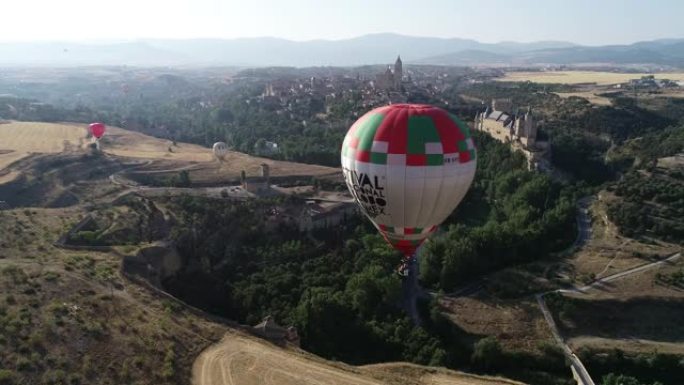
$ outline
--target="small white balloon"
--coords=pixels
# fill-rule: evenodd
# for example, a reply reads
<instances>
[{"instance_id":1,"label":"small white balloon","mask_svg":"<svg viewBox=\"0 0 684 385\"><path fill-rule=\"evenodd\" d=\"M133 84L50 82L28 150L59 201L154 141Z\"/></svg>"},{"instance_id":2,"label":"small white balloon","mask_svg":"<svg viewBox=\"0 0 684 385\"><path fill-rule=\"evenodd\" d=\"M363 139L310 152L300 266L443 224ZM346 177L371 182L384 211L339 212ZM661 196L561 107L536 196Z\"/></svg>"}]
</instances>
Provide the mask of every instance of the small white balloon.
<instances>
[{"instance_id":1,"label":"small white balloon","mask_svg":"<svg viewBox=\"0 0 684 385\"><path fill-rule=\"evenodd\" d=\"M222 142L215 142L212 149L215 157L220 160L224 160L224 159L228 152L228 149L226 143Z\"/></svg>"}]
</instances>

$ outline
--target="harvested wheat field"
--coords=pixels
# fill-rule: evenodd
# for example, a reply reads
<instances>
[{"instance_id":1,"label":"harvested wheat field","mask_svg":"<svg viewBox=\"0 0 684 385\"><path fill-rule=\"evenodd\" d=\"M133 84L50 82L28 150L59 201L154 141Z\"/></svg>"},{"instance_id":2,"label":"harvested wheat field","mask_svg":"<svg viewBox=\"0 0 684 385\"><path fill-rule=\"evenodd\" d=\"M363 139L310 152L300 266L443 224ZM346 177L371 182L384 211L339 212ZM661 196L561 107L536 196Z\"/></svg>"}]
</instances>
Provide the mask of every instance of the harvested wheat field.
<instances>
[{"instance_id":1,"label":"harvested wheat field","mask_svg":"<svg viewBox=\"0 0 684 385\"><path fill-rule=\"evenodd\" d=\"M388 384L437 385L441 384L464 385L502 385L519 383L502 379L473 376L450 371L424 367L408 364L387 364L356 367L338 363L333 363L300 351L286 350L254 338L234 333L227 333L221 342L210 347L203 352L194 363L192 385L298 385L303 384L348 385L381 385Z\"/></svg>"},{"instance_id":2,"label":"harvested wheat field","mask_svg":"<svg viewBox=\"0 0 684 385\"><path fill-rule=\"evenodd\" d=\"M0 124L0 171L12 163L32 153L56 153L82 146L86 139L87 132L84 126L65 124L34 122L13 122Z\"/></svg>"},{"instance_id":3,"label":"harvested wheat field","mask_svg":"<svg viewBox=\"0 0 684 385\"><path fill-rule=\"evenodd\" d=\"M210 149L195 144L179 143L174 147L171 141L116 127L108 127L105 135L101 140L101 148L104 152L118 156L135 158L175 160L193 162L208 162L212 161L212 154Z\"/></svg>"},{"instance_id":4,"label":"harvested wheat field","mask_svg":"<svg viewBox=\"0 0 684 385\"><path fill-rule=\"evenodd\" d=\"M214 159L211 149L197 145L179 142L174 145L171 141L116 127L108 127L107 132L101 140L101 148L104 153L127 158L147 159L151 161L141 172L177 172L182 169L195 170L192 180L209 181L230 177L239 177L241 170L245 170L248 175L256 175L260 170L260 165L264 163L270 166L271 175L276 176L305 175L324 175L338 173L337 169L328 167L272 160L237 152L228 152L222 164ZM18 174L14 171L7 168L12 163L34 153L55 153L85 149L87 144L92 143L92 139L88 137L86 125L73 123L12 122L0 124L0 183L8 182Z\"/></svg>"},{"instance_id":5,"label":"harvested wheat field","mask_svg":"<svg viewBox=\"0 0 684 385\"><path fill-rule=\"evenodd\" d=\"M499 81L512 81L516 82L523 81L529 81L537 83L553 83L568 84L595 83L599 85L617 84L627 82L631 79L637 79L647 75L653 75L658 79L668 79L676 81L684 81L684 72L658 73L653 74L641 73L623 73L592 71L540 71L538 72L508 72L504 77L495 79Z\"/></svg>"},{"instance_id":6,"label":"harvested wheat field","mask_svg":"<svg viewBox=\"0 0 684 385\"><path fill-rule=\"evenodd\" d=\"M196 170L192 175L193 180L209 181L229 176L238 177L241 170L245 170L248 175L254 175L259 172L261 163L269 164L271 175L278 176L301 175L323 175L338 172L336 168L272 160L232 151L228 152L223 162L219 163L214 157L211 149L197 145L177 142L174 146L171 141L111 126L102 141L102 150L106 153L129 158L140 158L156 160L156 164L152 164L144 170L162 173L167 170L176 171L181 169ZM189 163L196 164L192 167Z\"/></svg>"}]
</instances>

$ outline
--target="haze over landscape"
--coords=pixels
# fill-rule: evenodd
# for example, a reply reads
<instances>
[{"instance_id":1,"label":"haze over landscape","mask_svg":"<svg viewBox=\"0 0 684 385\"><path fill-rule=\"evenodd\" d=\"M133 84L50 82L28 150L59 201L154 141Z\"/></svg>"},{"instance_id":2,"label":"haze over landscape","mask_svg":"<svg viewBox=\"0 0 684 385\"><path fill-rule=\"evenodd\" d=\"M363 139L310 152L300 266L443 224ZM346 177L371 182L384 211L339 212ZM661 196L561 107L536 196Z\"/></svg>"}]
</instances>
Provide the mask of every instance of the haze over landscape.
<instances>
[{"instance_id":1,"label":"haze over landscape","mask_svg":"<svg viewBox=\"0 0 684 385\"><path fill-rule=\"evenodd\" d=\"M190 1L100 1L68 0L58 3L31 0L8 3L3 10L11 16L0 27L0 65L66 66L87 65L301 66L382 64L390 56L401 54L407 62L448 65L503 65L602 63L680 66L684 64L684 37L679 18L684 12L681 2L664 0L653 6L638 0L593 2L585 0L568 3L553 3L530 0L519 2L513 8L504 0L482 2L470 0L453 1L435 0L413 3L384 0L371 2L359 1L343 2L300 0L284 2L269 0L242 2L212 0Z\"/></svg>"},{"instance_id":2,"label":"haze over landscape","mask_svg":"<svg viewBox=\"0 0 684 385\"><path fill-rule=\"evenodd\" d=\"M679 385L684 384L684 142L684 1L638 1L444 0L402 1L63 0L56 2L25 0L3 4L0 28L0 385L148 384L153 385Z\"/></svg>"}]
</instances>

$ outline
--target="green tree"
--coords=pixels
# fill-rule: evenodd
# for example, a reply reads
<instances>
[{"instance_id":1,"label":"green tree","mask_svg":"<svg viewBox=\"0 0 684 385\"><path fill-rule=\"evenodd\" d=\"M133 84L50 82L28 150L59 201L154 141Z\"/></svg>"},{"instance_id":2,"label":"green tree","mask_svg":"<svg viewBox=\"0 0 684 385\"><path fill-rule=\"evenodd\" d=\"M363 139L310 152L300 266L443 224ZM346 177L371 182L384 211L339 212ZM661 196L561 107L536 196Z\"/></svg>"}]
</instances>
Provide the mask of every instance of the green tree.
<instances>
[{"instance_id":1,"label":"green tree","mask_svg":"<svg viewBox=\"0 0 684 385\"><path fill-rule=\"evenodd\" d=\"M480 340L475 344L471 359L473 366L481 370L490 371L495 369L501 366L501 363L504 356L502 349L498 341L495 337L491 336Z\"/></svg>"}]
</instances>

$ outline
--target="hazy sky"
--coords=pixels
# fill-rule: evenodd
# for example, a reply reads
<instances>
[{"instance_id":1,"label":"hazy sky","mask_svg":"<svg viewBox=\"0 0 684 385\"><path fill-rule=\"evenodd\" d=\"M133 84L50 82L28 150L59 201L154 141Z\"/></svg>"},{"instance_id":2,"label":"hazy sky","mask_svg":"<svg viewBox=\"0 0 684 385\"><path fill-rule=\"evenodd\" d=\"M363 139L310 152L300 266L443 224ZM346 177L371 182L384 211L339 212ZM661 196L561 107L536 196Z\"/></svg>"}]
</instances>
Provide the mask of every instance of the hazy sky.
<instances>
[{"instance_id":1,"label":"hazy sky","mask_svg":"<svg viewBox=\"0 0 684 385\"><path fill-rule=\"evenodd\" d=\"M408 35L470 38L486 42L515 41L563 40L592 45L623 43L667 37L684 37L684 1L676 0L366 0L127 0L5 0L0 8L3 16L0 26L0 41L110 39L125 38L178 38L211 37L223 38L271 36L296 40L349 38L369 33L394 32Z\"/></svg>"}]
</instances>

